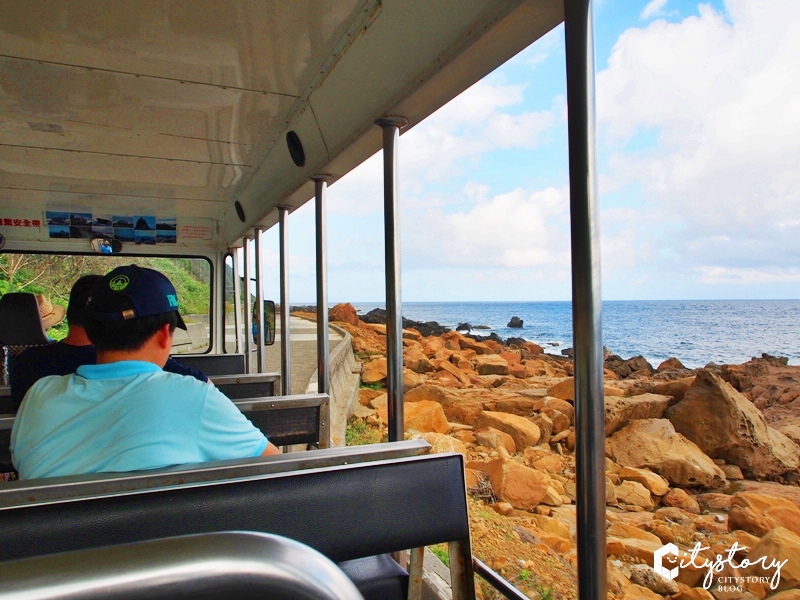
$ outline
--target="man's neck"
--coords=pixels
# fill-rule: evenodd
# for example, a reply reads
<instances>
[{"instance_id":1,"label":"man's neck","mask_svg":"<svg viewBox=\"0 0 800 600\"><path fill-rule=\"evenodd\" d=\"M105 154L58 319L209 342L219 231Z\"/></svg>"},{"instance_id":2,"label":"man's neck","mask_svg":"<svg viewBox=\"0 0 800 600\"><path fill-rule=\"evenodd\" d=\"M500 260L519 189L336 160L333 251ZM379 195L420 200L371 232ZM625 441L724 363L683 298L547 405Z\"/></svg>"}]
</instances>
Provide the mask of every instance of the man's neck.
<instances>
[{"instance_id":1,"label":"man's neck","mask_svg":"<svg viewBox=\"0 0 800 600\"><path fill-rule=\"evenodd\" d=\"M69 327L67 336L62 340L62 343L72 346L79 346L77 347L93 345L89 339L83 326L77 325L70 325Z\"/></svg>"},{"instance_id":2,"label":"man's neck","mask_svg":"<svg viewBox=\"0 0 800 600\"><path fill-rule=\"evenodd\" d=\"M97 354L96 364L105 364L124 361L140 361L153 363L160 367L164 367L159 361L159 357L153 355L152 353L144 351L123 351L112 350L108 351L99 351Z\"/></svg>"}]
</instances>

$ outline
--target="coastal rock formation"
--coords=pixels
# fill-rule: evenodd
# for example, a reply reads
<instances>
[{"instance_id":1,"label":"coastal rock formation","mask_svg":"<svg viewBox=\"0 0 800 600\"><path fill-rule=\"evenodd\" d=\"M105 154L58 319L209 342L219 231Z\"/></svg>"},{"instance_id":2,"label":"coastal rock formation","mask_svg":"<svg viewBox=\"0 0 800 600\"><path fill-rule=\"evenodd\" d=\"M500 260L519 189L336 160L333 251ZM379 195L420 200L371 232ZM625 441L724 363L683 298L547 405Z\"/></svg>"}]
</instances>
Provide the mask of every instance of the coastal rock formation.
<instances>
[{"instance_id":1,"label":"coastal rock formation","mask_svg":"<svg viewBox=\"0 0 800 600\"><path fill-rule=\"evenodd\" d=\"M522 328L523 326L523 320L516 316L512 316L508 324L507 323L507 327L512 328Z\"/></svg>"},{"instance_id":2,"label":"coastal rock formation","mask_svg":"<svg viewBox=\"0 0 800 600\"><path fill-rule=\"evenodd\" d=\"M736 553L736 562L762 551L789 558L781 576L795 581L786 569L800 553L795 543L800 536L800 471L773 468L787 442L777 431L800 436L799 369L772 357L702 370L685 369L677 360L664 361L656 372L641 357L621 358L608 354L605 373L607 547L610 600L644 598L655 600L796 600L791 587L776 596L766 583L750 583L740 592L707 591L701 587L707 569L687 567L668 583L653 577L654 553L668 543L676 544L682 557L688 557L696 542L709 549L701 552L697 560L725 555L734 542L750 550ZM573 599L577 540L574 382L572 359L546 354L533 342L505 344L497 337L464 336L456 330L428 336L414 328L403 332L406 436L428 439L434 452L459 452L466 456L470 517L475 554L518 586L528 578L554 587L553 600ZM372 387L385 381L385 325L341 322L363 360L362 381ZM386 439L386 390L361 389L358 411L352 420L376 433L373 439ZM726 569L719 576L743 576L751 573Z\"/></svg>"},{"instance_id":3,"label":"coastal rock formation","mask_svg":"<svg viewBox=\"0 0 800 600\"><path fill-rule=\"evenodd\" d=\"M606 453L621 466L647 468L658 473L674 484L687 487L714 487L722 484L725 480L724 474L700 448L680 434L676 432L671 423L665 419L635 420L606 440Z\"/></svg>"},{"instance_id":4,"label":"coastal rock formation","mask_svg":"<svg viewBox=\"0 0 800 600\"><path fill-rule=\"evenodd\" d=\"M339 303L329 310L329 320L332 322L342 322L357 326L360 320L354 307L348 303Z\"/></svg>"},{"instance_id":5,"label":"coastal rock formation","mask_svg":"<svg viewBox=\"0 0 800 600\"><path fill-rule=\"evenodd\" d=\"M782 433L767 426L764 417L751 402L720 377L707 370L701 370L682 401L667 410L666 415L677 431L693 441L710 457L724 459L727 463L737 465L747 474L758 477L772 477L796 470L800 464L800 448Z\"/></svg>"},{"instance_id":6,"label":"coastal rock formation","mask_svg":"<svg viewBox=\"0 0 800 600\"><path fill-rule=\"evenodd\" d=\"M777 592L800 586L800 539L799 535L782 527L778 527L765 534L763 538L751 548L749 556L754 560L758 557L769 557L768 561L786 562L780 571L780 577L776 587ZM752 577L764 577L771 581L776 570L764 568L763 562L755 562L757 563L743 570L745 574Z\"/></svg>"}]
</instances>

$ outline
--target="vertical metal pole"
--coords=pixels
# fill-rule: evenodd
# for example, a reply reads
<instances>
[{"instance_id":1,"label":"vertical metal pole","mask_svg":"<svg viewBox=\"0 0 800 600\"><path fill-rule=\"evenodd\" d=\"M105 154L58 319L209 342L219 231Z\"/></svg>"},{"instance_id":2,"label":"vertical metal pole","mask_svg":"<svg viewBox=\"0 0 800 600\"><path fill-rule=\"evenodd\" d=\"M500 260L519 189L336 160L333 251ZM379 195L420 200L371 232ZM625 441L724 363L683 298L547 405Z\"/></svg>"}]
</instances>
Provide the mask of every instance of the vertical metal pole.
<instances>
[{"instance_id":1,"label":"vertical metal pole","mask_svg":"<svg viewBox=\"0 0 800 600\"><path fill-rule=\"evenodd\" d=\"M330 390L328 312L327 287L327 228L326 191L329 179L326 175L313 178L315 185L316 241L316 261L317 355L318 392L328 394Z\"/></svg>"},{"instance_id":2,"label":"vertical metal pole","mask_svg":"<svg viewBox=\"0 0 800 600\"><path fill-rule=\"evenodd\" d=\"M264 230L258 227L255 231L255 268L256 290L256 323L258 334L256 345L258 373L266 373L266 357L264 319L264 311L263 272L262 274L263 262L262 256L263 248L263 240Z\"/></svg>"},{"instance_id":3,"label":"vertical metal pole","mask_svg":"<svg viewBox=\"0 0 800 600\"><path fill-rule=\"evenodd\" d=\"M402 441L404 437L403 392L402 314L400 252L400 227L397 203L398 190L397 183L397 149L400 129L408 124L406 118L391 116L374 120L383 131L385 251L386 303L387 321L386 325L387 337L387 380L389 441Z\"/></svg>"},{"instance_id":4,"label":"vertical metal pole","mask_svg":"<svg viewBox=\"0 0 800 600\"><path fill-rule=\"evenodd\" d=\"M234 302L234 311L235 317L234 321L235 329L236 352L244 352L244 341L242 335L242 328L243 324L242 313L242 302L241 293L242 295L241 269L239 265L243 252L241 248L234 248L233 252Z\"/></svg>"},{"instance_id":5,"label":"vertical metal pole","mask_svg":"<svg viewBox=\"0 0 800 600\"><path fill-rule=\"evenodd\" d=\"M250 243L252 236L243 236L244 262L244 302L245 344L244 348L245 360L245 373L252 373L252 354L253 350L252 331L252 321L251 302L250 285L252 269L251 266L251 250Z\"/></svg>"},{"instance_id":6,"label":"vertical metal pole","mask_svg":"<svg viewBox=\"0 0 800 600\"><path fill-rule=\"evenodd\" d=\"M290 343L289 286L287 258L288 258L287 231L288 209L284 207L279 207L279 252L280 274L281 338L281 395L291 395L291 377L290 368L291 364Z\"/></svg>"},{"instance_id":7,"label":"vertical metal pole","mask_svg":"<svg viewBox=\"0 0 800 600\"><path fill-rule=\"evenodd\" d=\"M591 0L565 0L565 25L570 188L573 332L575 378L577 518L578 544L578 592L580 600L606 600L606 544L603 369L602 340L602 313L600 283L599 229L597 219L597 168L596 155L593 17Z\"/></svg>"}]
</instances>

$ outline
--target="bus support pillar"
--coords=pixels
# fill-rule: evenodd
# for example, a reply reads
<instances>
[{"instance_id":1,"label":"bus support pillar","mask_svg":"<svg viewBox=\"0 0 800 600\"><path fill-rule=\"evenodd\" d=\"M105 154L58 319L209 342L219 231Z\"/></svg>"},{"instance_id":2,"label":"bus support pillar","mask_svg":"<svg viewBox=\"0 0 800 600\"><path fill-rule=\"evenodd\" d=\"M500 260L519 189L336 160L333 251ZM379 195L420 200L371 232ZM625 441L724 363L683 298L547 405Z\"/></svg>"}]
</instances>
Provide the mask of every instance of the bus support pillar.
<instances>
[{"instance_id":1,"label":"bus support pillar","mask_svg":"<svg viewBox=\"0 0 800 600\"><path fill-rule=\"evenodd\" d=\"M580 600L604 600L606 596L606 534L602 320L600 281L599 229L597 216L597 166L595 120L595 74L592 0L564 0L568 115L572 273L572 295L576 425L576 461L578 556L578 595Z\"/></svg>"},{"instance_id":2,"label":"bus support pillar","mask_svg":"<svg viewBox=\"0 0 800 600\"><path fill-rule=\"evenodd\" d=\"M244 306L245 340L244 350L245 358L245 373L252 373L252 359L253 345L252 332L253 328L252 315L250 284L252 277L251 246L250 242L253 238L249 235L243 237L244 265Z\"/></svg>"},{"instance_id":3,"label":"bus support pillar","mask_svg":"<svg viewBox=\"0 0 800 600\"><path fill-rule=\"evenodd\" d=\"M243 256L243 248L234 248L233 251L234 291L234 318L236 349L237 352L244 352L244 339L242 335L242 284L241 280L242 276L241 269L239 263Z\"/></svg>"},{"instance_id":4,"label":"bus support pillar","mask_svg":"<svg viewBox=\"0 0 800 600\"><path fill-rule=\"evenodd\" d=\"M408 125L407 119L397 116L387 116L375 120L375 124L383 129L384 204L385 264L386 288L386 315L388 423L388 438L390 442L404 440L403 389L402 304L401 297L400 232L399 213L397 203L398 190L397 179L397 150L400 129Z\"/></svg>"},{"instance_id":5,"label":"bus support pillar","mask_svg":"<svg viewBox=\"0 0 800 600\"><path fill-rule=\"evenodd\" d=\"M289 208L281 206L279 210L279 246L280 280L281 344L281 395L291 395L291 377L290 368L291 364L290 345L289 285L288 268L287 260L288 256L287 226Z\"/></svg>"},{"instance_id":6,"label":"bus support pillar","mask_svg":"<svg viewBox=\"0 0 800 600\"><path fill-rule=\"evenodd\" d=\"M261 228L255 228L255 264L256 304L255 317L258 334L256 342L258 373L266 373L265 323L264 320L264 295L263 262L262 254L264 249L263 242L264 230Z\"/></svg>"},{"instance_id":7,"label":"bus support pillar","mask_svg":"<svg viewBox=\"0 0 800 600\"><path fill-rule=\"evenodd\" d=\"M332 178L328 175L318 175L312 178L315 184L315 212L316 258L316 286L317 334L317 359L318 393L329 394L330 388L329 355L328 308L327 291L327 218L326 195L327 187Z\"/></svg>"}]
</instances>

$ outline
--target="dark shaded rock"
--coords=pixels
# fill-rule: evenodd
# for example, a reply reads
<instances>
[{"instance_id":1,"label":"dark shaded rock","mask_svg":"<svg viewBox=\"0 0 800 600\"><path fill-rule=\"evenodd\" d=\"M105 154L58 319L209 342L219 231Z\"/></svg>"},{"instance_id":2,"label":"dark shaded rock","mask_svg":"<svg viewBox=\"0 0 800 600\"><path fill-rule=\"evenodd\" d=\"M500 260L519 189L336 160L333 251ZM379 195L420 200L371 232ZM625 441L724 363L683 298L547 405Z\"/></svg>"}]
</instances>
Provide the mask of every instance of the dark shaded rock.
<instances>
[{"instance_id":1,"label":"dark shaded rock","mask_svg":"<svg viewBox=\"0 0 800 600\"><path fill-rule=\"evenodd\" d=\"M617 355L610 355L605 360L605 368L614 372L622 378L628 377L634 373L642 375L655 373L653 367L640 355L627 359L623 359Z\"/></svg>"},{"instance_id":2,"label":"dark shaded rock","mask_svg":"<svg viewBox=\"0 0 800 600\"><path fill-rule=\"evenodd\" d=\"M569 358L574 358L574 350L571 346L570 348L566 348L561 350L561 355L562 355Z\"/></svg>"},{"instance_id":3,"label":"dark shaded rock","mask_svg":"<svg viewBox=\"0 0 800 600\"><path fill-rule=\"evenodd\" d=\"M523 326L523 320L516 316L512 316L512 317L508 324L507 323L507 327L512 328L522 328Z\"/></svg>"},{"instance_id":4,"label":"dark shaded rock","mask_svg":"<svg viewBox=\"0 0 800 600\"><path fill-rule=\"evenodd\" d=\"M459 323L456 328L456 331L470 331L472 330L472 326L468 323Z\"/></svg>"},{"instance_id":5,"label":"dark shaded rock","mask_svg":"<svg viewBox=\"0 0 800 600\"><path fill-rule=\"evenodd\" d=\"M491 327L487 325L477 325L473 327L473 329L486 330L491 329Z\"/></svg>"},{"instance_id":6,"label":"dark shaded rock","mask_svg":"<svg viewBox=\"0 0 800 600\"><path fill-rule=\"evenodd\" d=\"M522 338L516 337L509 337L506 341L507 345L510 345L521 346L527 341Z\"/></svg>"},{"instance_id":7,"label":"dark shaded rock","mask_svg":"<svg viewBox=\"0 0 800 600\"><path fill-rule=\"evenodd\" d=\"M474 334L467 334L464 336L479 342L484 342L488 340L491 340L505 346L507 345L505 340L503 340L497 333L493 332L487 336L482 336Z\"/></svg>"},{"instance_id":8,"label":"dark shaded rock","mask_svg":"<svg viewBox=\"0 0 800 600\"><path fill-rule=\"evenodd\" d=\"M423 337L434 336L439 336L452 330L441 325L434 321L424 322L418 322L403 317L401 326L405 329L416 329ZM363 322L367 323L386 324L386 310L377 308L370 311L365 315L359 317Z\"/></svg>"}]
</instances>

